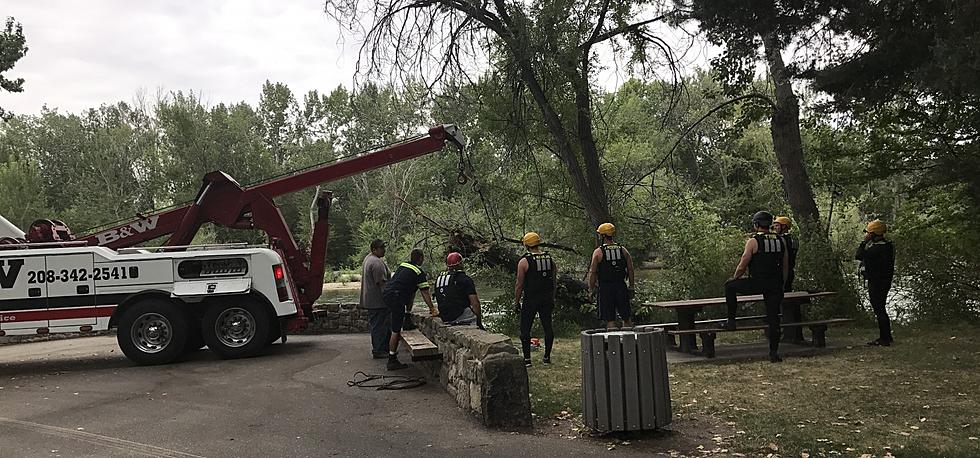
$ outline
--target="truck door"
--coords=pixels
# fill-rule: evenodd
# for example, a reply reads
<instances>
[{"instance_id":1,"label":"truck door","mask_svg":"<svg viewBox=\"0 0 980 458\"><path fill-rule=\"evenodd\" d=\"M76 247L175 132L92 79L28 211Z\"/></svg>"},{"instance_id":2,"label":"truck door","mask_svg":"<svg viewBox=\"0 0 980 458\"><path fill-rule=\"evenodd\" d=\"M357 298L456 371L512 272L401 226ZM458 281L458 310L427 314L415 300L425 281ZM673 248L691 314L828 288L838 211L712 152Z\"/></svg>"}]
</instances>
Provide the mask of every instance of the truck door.
<instances>
[{"instance_id":1,"label":"truck door","mask_svg":"<svg viewBox=\"0 0 980 458\"><path fill-rule=\"evenodd\" d=\"M47 284L49 320L49 327L52 332L63 331L78 331L79 326L96 324L97 320L95 312L96 299L92 272L94 262L92 253L81 253L64 255L50 255L46 257L48 280Z\"/></svg>"},{"instance_id":2,"label":"truck door","mask_svg":"<svg viewBox=\"0 0 980 458\"><path fill-rule=\"evenodd\" d=\"M9 256L0 257L0 330L4 331L43 328L48 326L47 311L47 278L44 256Z\"/></svg>"}]
</instances>

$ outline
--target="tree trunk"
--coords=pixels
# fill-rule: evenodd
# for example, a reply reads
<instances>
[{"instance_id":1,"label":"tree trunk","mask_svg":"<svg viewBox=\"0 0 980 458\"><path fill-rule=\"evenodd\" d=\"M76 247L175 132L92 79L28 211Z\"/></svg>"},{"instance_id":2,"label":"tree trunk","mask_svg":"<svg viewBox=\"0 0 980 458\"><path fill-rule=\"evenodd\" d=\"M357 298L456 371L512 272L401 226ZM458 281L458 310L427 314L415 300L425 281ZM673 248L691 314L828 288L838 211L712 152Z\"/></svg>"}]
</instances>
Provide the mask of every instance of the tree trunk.
<instances>
[{"instance_id":1,"label":"tree trunk","mask_svg":"<svg viewBox=\"0 0 980 458\"><path fill-rule=\"evenodd\" d=\"M581 110L591 110L590 97L586 91L586 107L581 106L580 97L577 93L576 101L577 109L580 113L578 121L579 131L576 136L579 144L577 149L573 142L568 129L544 91L529 60L527 60L521 51L513 49L514 54L520 68L520 74L540 110L547 129L555 141L558 153L567 170L573 189L581 200L591 223L595 226L604 222L612 222L608 204L608 200L604 186L603 174L599 164L598 153L592 136L591 113L587 118L587 127L583 126ZM584 90L588 91L587 82ZM586 167L584 171L582 161Z\"/></svg>"},{"instance_id":2,"label":"tree trunk","mask_svg":"<svg viewBox=\"0 0 980 458\"><path fill-rule=\"evenodd\" d=\"M799 109L798 100L792 88L791 79L780 54L781 48L773 34L765 34L763 38L766 59L775 88L775 97L776 101L771 120L771 132L775 154L783 177L783 188L789 204L797 218L815 223L819 221L819 211L815 202L804 161L799 122Z\"/></svg>"}]
</instances>

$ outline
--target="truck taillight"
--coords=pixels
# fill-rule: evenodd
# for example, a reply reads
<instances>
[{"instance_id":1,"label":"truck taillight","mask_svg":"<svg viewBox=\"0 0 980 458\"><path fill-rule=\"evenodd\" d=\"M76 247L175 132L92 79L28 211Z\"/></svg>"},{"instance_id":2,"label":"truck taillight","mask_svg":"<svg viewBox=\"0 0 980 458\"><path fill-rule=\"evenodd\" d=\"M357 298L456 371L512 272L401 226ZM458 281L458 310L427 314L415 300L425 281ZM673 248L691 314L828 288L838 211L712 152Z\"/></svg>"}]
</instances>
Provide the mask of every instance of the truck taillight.
<instances>
[{"instance_id":1,"label":"truck taillight","mask_svg":"<svg viewBox=\"0 0 980 458\"><path fill-rule=\"evenodd\" d=\"M288 292L286 283L285 278L285 273L283 265L279 264L272 267L272 268L279 301L283 302L288 300Z\"/></svg>"}]
</instances>

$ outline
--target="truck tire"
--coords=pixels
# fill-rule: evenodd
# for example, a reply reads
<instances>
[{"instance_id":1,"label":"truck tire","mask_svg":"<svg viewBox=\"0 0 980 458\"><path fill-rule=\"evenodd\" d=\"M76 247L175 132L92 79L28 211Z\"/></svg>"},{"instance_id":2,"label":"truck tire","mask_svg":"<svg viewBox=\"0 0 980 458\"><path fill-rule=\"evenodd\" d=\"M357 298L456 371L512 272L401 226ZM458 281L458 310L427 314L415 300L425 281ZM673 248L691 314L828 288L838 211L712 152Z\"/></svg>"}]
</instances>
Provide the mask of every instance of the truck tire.
<instances>
[{"instance_id":1,"label":"truck tire","mask_svg":"<svg viewBox=\"0 0 980 458\"><path fill-rule=\"evenodd\" d=\"M249 357L256 355L267 345L272 323L268 318L269 314L261 304L249 297L232 297L208 308L202 319L202 333L207 346L221 357L227 359Z\"/></svg>"},{"instance_id":2,"label":"truck tire","mask_svg":"<svg viewBox=\"0 0 980 458\"><path fill-rule=\"evenodd\" d=\"M117 333L117 342L124 354L135 363L142 365L154 365L171 363L180 357L185 347L188 335L188 327L185 314L173 303L163 299L151 298L141 300L126 309L120 317Z\"/></svg>"}]
</instances>

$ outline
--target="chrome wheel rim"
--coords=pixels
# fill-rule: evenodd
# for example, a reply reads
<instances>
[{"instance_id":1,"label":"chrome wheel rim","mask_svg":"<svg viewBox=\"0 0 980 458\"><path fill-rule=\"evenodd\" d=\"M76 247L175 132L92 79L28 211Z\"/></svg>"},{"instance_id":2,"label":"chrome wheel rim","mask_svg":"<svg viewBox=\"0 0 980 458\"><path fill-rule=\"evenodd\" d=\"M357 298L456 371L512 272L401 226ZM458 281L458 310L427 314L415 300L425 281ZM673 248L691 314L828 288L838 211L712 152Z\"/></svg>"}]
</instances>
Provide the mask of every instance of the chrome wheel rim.
<instances>
[{"instance_id":1,"label":"chrome wheel rim","mask_svg":"<svg viewBox=\"0 0 980 458\"><path fill-rule=\"evenodd\" d=\"M231 307L221 312L215 322L215 333L220 343L225 346L233 348L243 347L253 340L256 330L256 322L254 316L248 311L239 307Z\"/></svg>"},{"instance_id":2,"label":"chrome wheel rim","mask_svg":"<svg viewBox=\"0 0 980 458\"><path fill-rule=\"evenodd\" d=\"M172 325L166 317L157 313L146 313L137 318L131 329L131 338L137 348L142 352L152 354L160 352L166 349L170 344L173 338L173 334Z\"/></svg>"}]
</instances>

